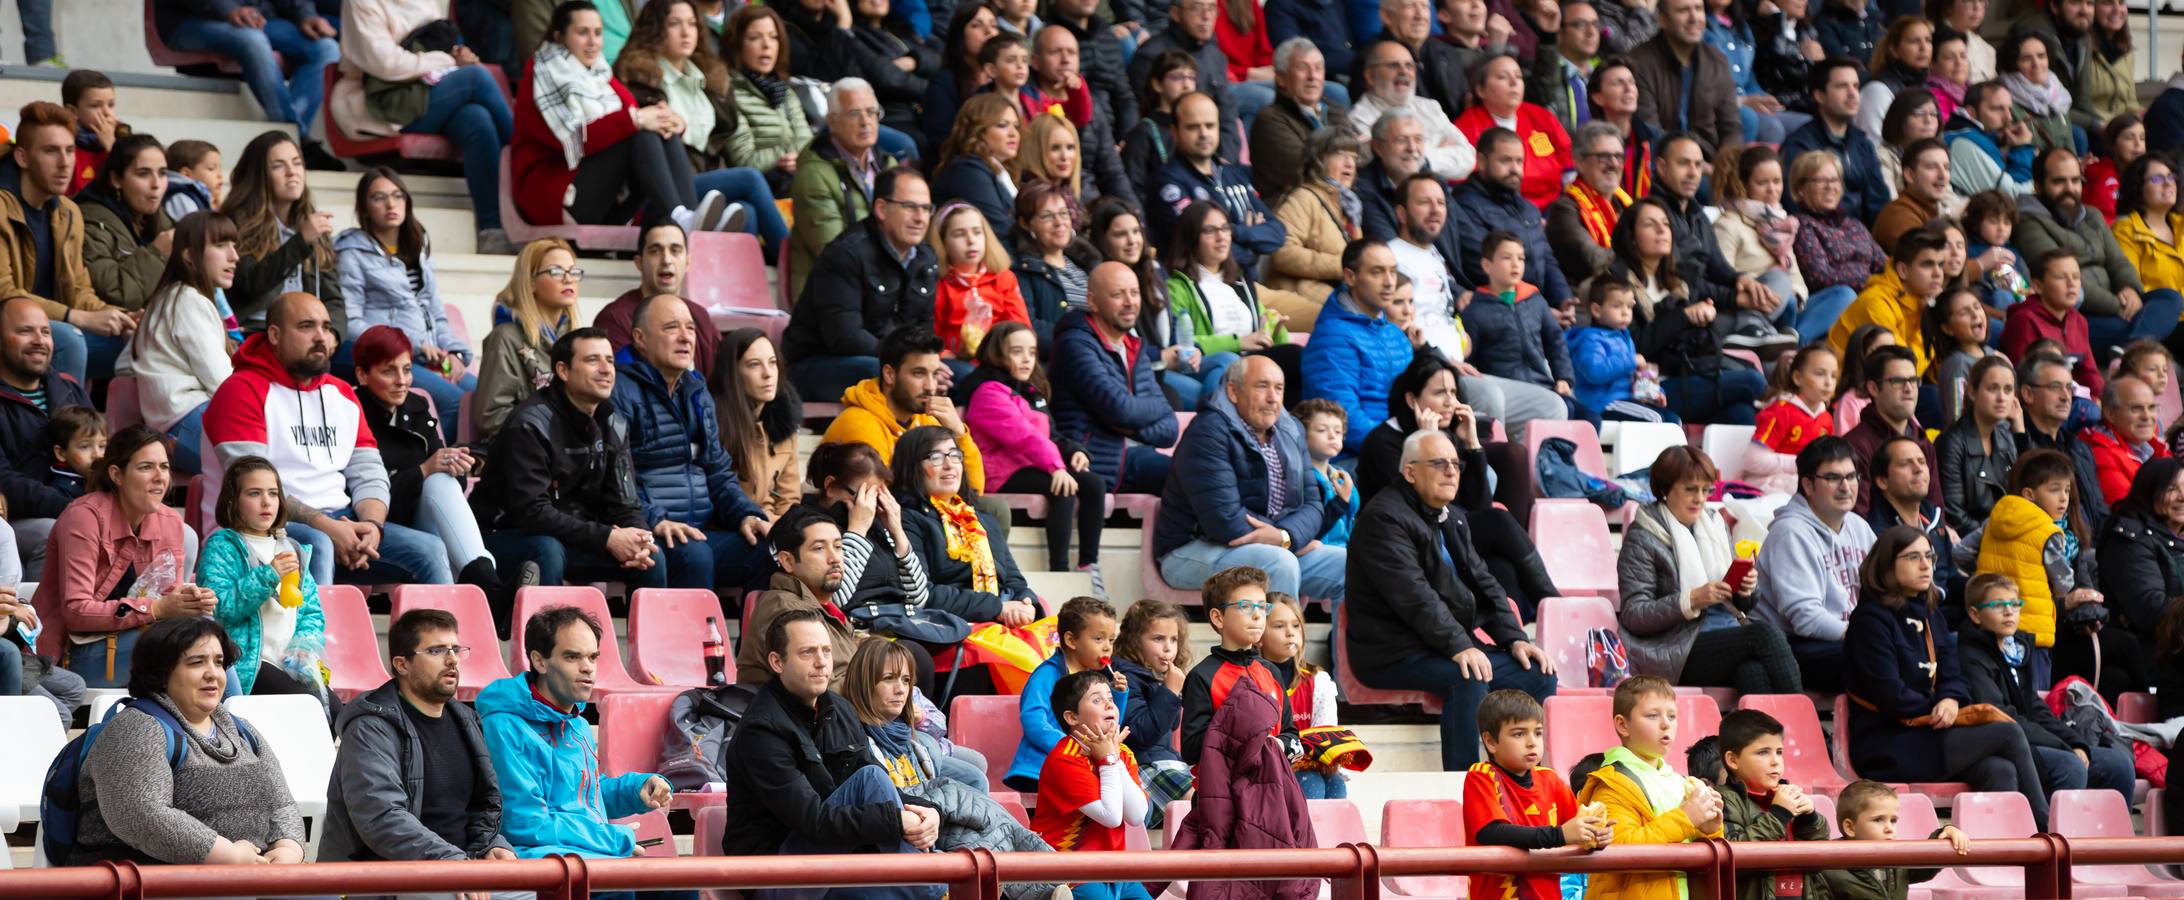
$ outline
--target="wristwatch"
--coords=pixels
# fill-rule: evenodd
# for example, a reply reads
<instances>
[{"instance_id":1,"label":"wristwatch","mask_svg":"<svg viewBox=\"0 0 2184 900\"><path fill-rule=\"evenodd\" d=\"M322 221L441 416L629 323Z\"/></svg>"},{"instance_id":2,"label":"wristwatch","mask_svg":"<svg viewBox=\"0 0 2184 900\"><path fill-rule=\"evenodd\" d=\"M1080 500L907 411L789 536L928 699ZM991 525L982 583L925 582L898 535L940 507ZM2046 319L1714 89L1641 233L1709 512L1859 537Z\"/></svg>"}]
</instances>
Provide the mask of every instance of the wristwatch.
<instances>
[{"instance_id":1,"label":"wristwatch","mask_svg":"<svg viewBox=\"0 0 2184 900\"><path fill-rule=\"evenodd\" d=\"M1280 530L1282 548L1286 550L1292 549L1292 538L1286 530Z\"/></svg>"}]
</instances>

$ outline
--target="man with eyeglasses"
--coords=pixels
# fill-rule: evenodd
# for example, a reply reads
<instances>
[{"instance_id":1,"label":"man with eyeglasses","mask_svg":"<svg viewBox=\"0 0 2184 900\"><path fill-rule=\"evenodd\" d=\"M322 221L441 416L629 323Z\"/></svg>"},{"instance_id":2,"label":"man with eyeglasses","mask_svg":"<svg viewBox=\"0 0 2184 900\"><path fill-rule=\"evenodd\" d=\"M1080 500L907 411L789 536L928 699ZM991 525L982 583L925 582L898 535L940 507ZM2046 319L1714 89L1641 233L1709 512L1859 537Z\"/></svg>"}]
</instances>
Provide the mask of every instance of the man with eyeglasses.
<instances>
[{"instance_id":1,"label":"man with eyeglasses","mask_svg":"<svg viewBox=\"0 0 2184 900\"><path fill-rule=\"evenodd\" d=\"M2055 250L2066 250L2082 264L2082 281L2077 310L2087 318L2088 340L2104 360L2119 348L2139 340L2164 341L2176 328L2184 307L2184 295L2171 288L2145 290L2135 266L2100 213L2083 204L2083 167L2077 155L2068 148L2052 148L2041 153L2033 167L2038 176L2037 203L2020 201L2020 217L2013 234L2013 243L2025 259L2036 260Z\"/></svg>"},{"instance_id":2,"label":"man with eyeglasses","mask_svg":"<svg viewBox=\"0 0 2184 900\"><path fill-rule=\"evenodd\" d=\"M2161 437L2158 405L2153 389L2144 381L2130 375L2120 375L2107 383L2101 394L2102 421L2081 430L2078 436L2087 446L2095 461L2103 497L2112 508L2123 500L2142 465L2148 460L2168 457L2170 453Z\"/></svg>"},{"instance_id":3,"label":"man with eyeglasses","mask_svg":"<svg viewBox=\"0 0 2184 900\"><path fill-rule=\"evenodd\" d=\"M1756 616L1779 627L1789 643L1806 689L1833 693L1842 690L1842 645L1850 613L1859 592L1860 570L1877 537L1867 520L1852 513L1859 497L1861 481L1850 442L1829 434L1813 441L1797 454L1798 492L1772 518L1755 563L1759 574Z\"/></svg>"},{"instance_id":4,"label":"man with eyeglasses","mask_svg":"<svg viewBox=\"0 0 2184 900\"><path fill-rule=\"evenodd\" d=\"M1887 438L1872 455L1867 464L1874 496L1865 518L1877 535L1896 525L1911 525L1926 534L1931 547L1937 550L1933 582L1949 596L1959 596L1962 586L1951 550L1959 537L1946 523L1941 507L1930 499L1932 489L1939 481L1926 450L1922 449L1920 441L1901 435ZM1951 613L1950 622L1958 621L1961 616Z\"/></svg>"},{"instance_id":5,"label":"man with eyeglasses","mask_svg":"<svg viewBox=\"0 0 2184 900\"><path fill-rule=\"evenodd\" d=\"M2093 533L2100 533L2110 511L2101 491L2098 467L2089 448L2079 435L2090 415L2074 410L2075 386L2070 377L2072 363L2063 356L2043 352L2032 354L2018 365L2018 401L2023 414L2024 431L2015 435L2019 456L2037 448L2055 449L2069 457L2073 463L2075 499Z\"/></svg>"},{"instance_id":6,"label":"man with eyeglasses","mask_svg":"<svg viewBox=\"0 0 2184 900\"><path fill-rule=\"evenodd\" d=\"M796 214L790 230L790 296L799 296L823 250L845 230L865 220L873 211L878 174L902 162L877 147L882 110L870 82L851 76L835 82L830 92L825 133L818 135L800 152L789 193Z\"/></svg>"},{"instance_id":7,"label":"man with eyeglasses","mask_svg":"<svg viewBox=\"0 0 2184 900\"><path fill-rule=\"evenodd\" d=\"M1928 472L1938 471L1938 456L1915 415L1923 384L1913 351L1900 345L1887 345L1877 348L1864 358L1865 390L1872 401L1858 423L1843 436L1852 446L1861 479L1855 511L1864 516L1871 510L1873 474L1865 466L1890 438L1901 436L1915 441L1921 448ZM1927 497L1937 508L1941 503L1940 484L1929 478Z\"/></svg>"},{"instance_id":8,"label":"man with eyeglasses","mask_svg":"<svg viewBox=\"0 0 2184 900\"><path fill-rule=\"evenodd\" d=\"M1846 58L1832 57L1813 63L1805 77L1816 115L1808 122L1787 134L1780 149L1786 167L1808 151L1825 150L1833 153L1841 164L1843 179L1842 209L1861 222L1873 222L1893 194L1886 181L1870 134L1854 125L1860 107L1861 71L1858 64ZM2008 114L2008 99L2005 92L2003 107L2005 120Z\"/></svg>"},{"instance_id":9,"label":"man with eyeglasses","mask_svg":"<svg viewBox=\"0 0 2184 900\"><path fill-rule=\"evenodd\" d=\"M1595 120L1577 128L1573 140L1577 161L1577 176L1545 210L1546 239L1566 279L1579 284L1608 269L1615 259L1610 240L1617 220L1634 200L1621 186L1626 154L1623 137L1612 123Z\"/></svg>"},{"instance_id":10,"label":"man with eyeglasses","mask_svg":"<svg viewBox=\"0 0 2184 900\"><path fill-rule=\"evenodd\" d=\"M1441 698L1441 758L1444 771L1463 771L1479 760L1476 710L1488 691L1515 688L1543 701L1556 691L1553 660L1530 642L1504 591L1474 548L1468 516L1455 502L1465 469L1486 464L1484 454L1475 447L1459 451L1445 431L1421 430L1405 438L1401 459L1402 479L1377 492L1357 515L1346 576L1359 591L1348 599L1345 653L1360 682L1377 689L1425 691ZM1473 630L1483 631L1493 645L1480 644Z\"/></svg>"},{"instance_id":11,"label":"man with eyeglasses","mask_svg":"<svg viewBox=\"0 0 2184 900\"><path fill-rule=\"evenodd\" d=\"M1407 110L1421 127L1423 167L1451 182L1469 178L1477 162L1473 147L1438 102L1418 94L1418 70L1411 51L1399 41L1379 40L1367 50L1361 89L1347 114L1354 130L1362 135L1374 134L1381 119L1392 110ZM1369 150L1367 160L1378 158Z\"/></svg>"},{"instance_id":12,"label":"man with eyeglasses","mask_svg":"<svg viewBox=\"0 0 2184 900\"><path fill-rule=\"evenodd\" d=\"M857 227L848 227L822 252L796 304L782 339L783 355L791 361L788 375L802 396L816 402L837 401L850 386L879 376L880 362L877 355L882 337L900 326L932 330L939 265L935 252L925 241L934 208L927 179L914 169L895 165L875 177L873 213Z\"/></svg>"},{"instance_id":13,"label":"man with eyeglasses","mask_svg":"<svg viewBox=\"0 0 2184 900\"><path fill-rule=\"evenodd\" d=\"M1167 27L1140 44L1130 62L1129 83L1134 85L1148 84L1152 63L1164 52L1172 49L1191 54L1197 62L1197 89L1215 102L1218 114L1216 127L1220 157L1237 159L1243 149L1243 133L1228 75L1228 58L1215 40L1215 23L1221 12L1221 0L1171 0ZM1150 6L1158 0L1148 0L1145 5Z\"/></svg>"},{"instance_id":14,"label":"man with eyeglasses","mask_svg":"<svg viewBox=\"0 0 2184 900\"><path fill-rule=\"evenodd\" d=\"M392 679L344 705L335 729L341 744L334 761L319 861L516 859L511 843L501 833L502 799L476 711L456 700L462 665L472 649L461 644L456 617L438 609L412 609L395 620L388 633ZM487 900L486 892L406 896L406 900Z\"/></svg>"}]
</instances>

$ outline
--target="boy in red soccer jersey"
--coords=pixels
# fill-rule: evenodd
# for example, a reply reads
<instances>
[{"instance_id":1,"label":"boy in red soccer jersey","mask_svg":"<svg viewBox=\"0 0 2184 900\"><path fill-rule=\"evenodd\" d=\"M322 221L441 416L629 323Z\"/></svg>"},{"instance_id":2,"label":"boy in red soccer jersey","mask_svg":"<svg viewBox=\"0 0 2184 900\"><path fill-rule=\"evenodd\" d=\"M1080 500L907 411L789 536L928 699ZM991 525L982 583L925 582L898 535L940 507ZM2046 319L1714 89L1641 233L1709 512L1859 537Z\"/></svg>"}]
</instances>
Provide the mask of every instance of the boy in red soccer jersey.
<instances>
[{"instance_id":1,"label":"boy in red soccer jersey","mask_svg":"<svg viewBox=\"0 0 2184 900\"><path fill-rule=\"evenodd\" d=\"M1054 685L1051 700L1070 736L1057 743L1040 769L1033 827L1057 852L1125 850L1126 827L1144 822L1150 803L1138 779L1136 757L1124 743L1128 735L1105 674L1097 669L1067 674ZM1076 900L1152 900L1142 884L1134 882L1093 883L1071 885Z\"/></svg>"},{"instance_id":2,"label":"boy in red soccer jersey","mask_svg":"<svg viewBox=\"0 0 2184 900\"><path fill-rule=\"evenodd\" d=\"M1181 754L1184 761L1195 768L1216 711L1235 688L1257 689L1271 696L1280 710L1290 709L1286 685L1280 673L1257 653L1257 645L1263 635L1271 605L1267 597L1269 582L1265 572L1255 567L1239 566L1220 571L1202 585L1202 600L1210 623L1220 635L1220 644L1190 670L1182 694ZM1282 745L1286 758L1293 762L1302 757L1303 748L1291 716L1280 716L1280 730L1274 734Z\"/></svg>"},{"instance_id":3,"label":"boy in red soccer jersey","mask_svg":"<svg viewBox=\"0 0 2184 900\"><path fill-rule=\"evenodd\" d=\"M1466 774L1463 800L1466 838L1470 845L1496 845L1532 849L1579 846L1594 850L1610 843L1611 830L1603 811L1580 812L1574 793L1554 770L1539 766L1544 750L1544 712L1538 701L1520 690L1499 690L1486 695L1478 710L1480 736L1490 761L1473 764ZM1560 900L1560 876L1552 872L1519 876L1476 874L1469 879L1471 900Z\"/></svg>"}]
</instances>

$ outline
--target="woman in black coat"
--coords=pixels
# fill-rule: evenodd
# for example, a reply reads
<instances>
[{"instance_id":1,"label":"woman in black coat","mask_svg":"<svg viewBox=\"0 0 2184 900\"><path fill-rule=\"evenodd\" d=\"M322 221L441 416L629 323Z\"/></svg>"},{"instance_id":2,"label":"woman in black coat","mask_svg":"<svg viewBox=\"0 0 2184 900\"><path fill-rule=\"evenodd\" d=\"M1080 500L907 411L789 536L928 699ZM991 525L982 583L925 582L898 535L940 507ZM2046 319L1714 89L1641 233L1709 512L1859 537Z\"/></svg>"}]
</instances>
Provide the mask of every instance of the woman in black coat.
<instances>
[{"instance_id":1,"label":"woman in black coat","mask_svg":"<svg viewBox=\"0 0 2184 900\"><path fill-rule=\"evenodd\" d=\"M1015 169L1020 142L1021 111L1015 97L988 92L975 95L964 102L939 152L939 165L931 181L932 199L937 207L958 200L977 208L985 217L991 234L1007 235L1013 226L1017 181Z\"/></svg>"},{"instance_id":2,"label":"woman in black coat","mask_svg":"<svg viewBox=\"0 0 2184 900\"><path fill-rule=\"evenodd\" d=\"M1002 524L972 507L970 489L964 475L964 463L954 435L941 426L921 426L907 430L895 444L892 467L896 495L902 506L905 530L930 578L933 605L973 623L999 622L1016 628L1041 616L1040 605L1010 553Z\"/></svg>"},{"instance_id":3,"label":"woman in black coat","mask_svg":"<svg viewBox=\"0 0 2184 900\"><path fill-rule=\"evenodd\" d=\"M2095 683L2100 693L2112 702L2124 692L2146 691L2152 677L2148 649L2156 645L2161 618L2172 597L2184 596L2184 478L2184 462L2171 456L2149 460L2135 475L2127 495L2114 506L2096 542L2097 583L2111 618L2090 636L2067 626L2059 627L2054 652L2056 679L2075 673Z\"/></svg>"},{"instance_id":4,"label":"woman in black coat","mask_svg":"<svg viewBox=\"0 0 2184 900\"><path fill-rule=\"evenodd\" d=\"M862 59L869 61L860 75L872 84L883 111L882 124L905 133L920 147L926 146L926 137L919 121L920 107L930 88L929 80L941 72L941 56L935 49L918 41L915 34L900 19L890 19L891 0L855 0L852 4L854 16L851 37Z\"/></svg>"}]
</instances>

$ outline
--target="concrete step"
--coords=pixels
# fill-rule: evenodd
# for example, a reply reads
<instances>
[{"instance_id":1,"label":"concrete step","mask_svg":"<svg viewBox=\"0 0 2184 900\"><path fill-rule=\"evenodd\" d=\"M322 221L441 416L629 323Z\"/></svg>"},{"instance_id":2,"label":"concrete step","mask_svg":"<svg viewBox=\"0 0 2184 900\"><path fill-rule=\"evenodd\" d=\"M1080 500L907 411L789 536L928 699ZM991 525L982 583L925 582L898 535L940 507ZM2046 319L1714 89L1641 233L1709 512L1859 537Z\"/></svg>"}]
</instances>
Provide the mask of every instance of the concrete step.
<instances>
[{"instance_id":1,"label":"concrete step","mask_svg":"<svg viewBox=\"0 0 2184 900\"><path fill-rule=\"evenodd\" d=\"M470 211L472 205L463 179L454 176L419 174L403 171L403 181L411 195L413 207ZM344 172L314 171L308 172L307 183L321 208L351 211L360 171Z\"/></svg>"},{"instance_id":2,"label":"concrete step","mask_svg":"<svg viewBox=\"0 0 2184 900\"><path fill-rule=\"evenodd\" d=\"M246 121L260 121L261 110L239 81L171 76L151 76L112 72L108 74L117 82L118 106L121 119L138 130L146 130L138 121L145 116ZM67 71L10 68L0 80L0 110L5 110L12 121L22 105L39 100L57 103L61 102L61 81ZM176 138L159 137L168 141L193 136L178 133Z\"/></svg>"}]
</instances>

